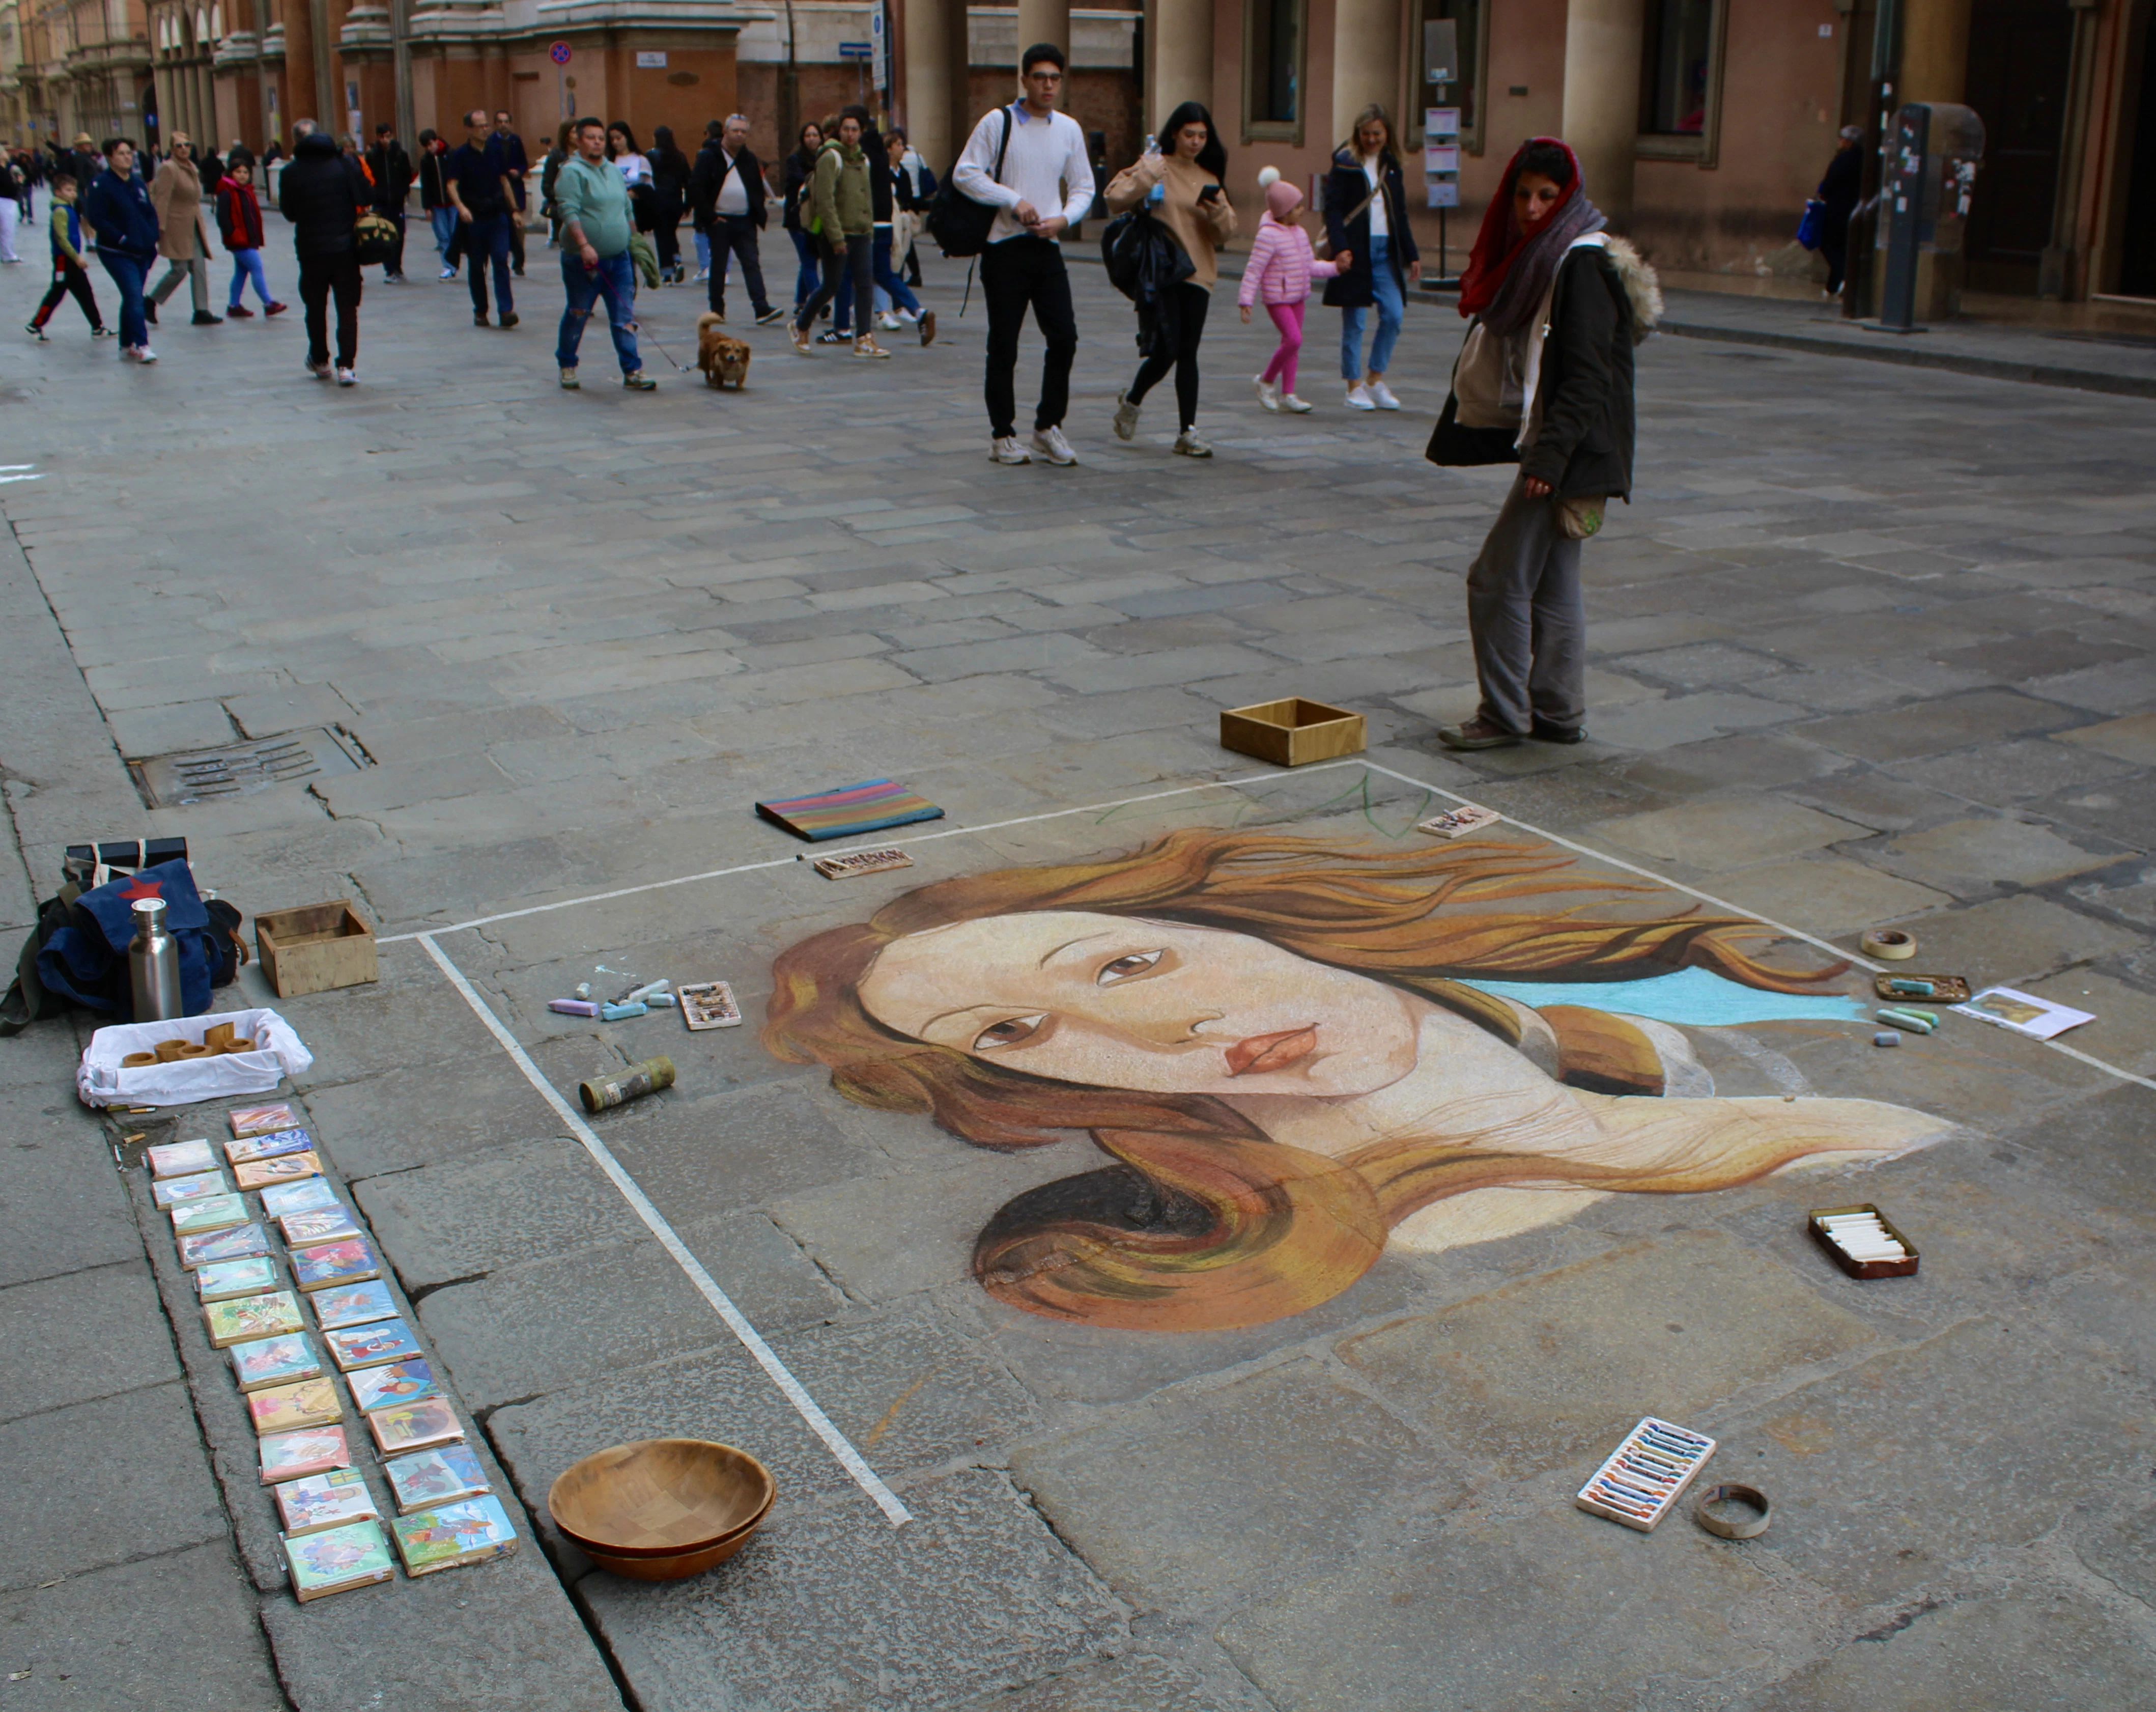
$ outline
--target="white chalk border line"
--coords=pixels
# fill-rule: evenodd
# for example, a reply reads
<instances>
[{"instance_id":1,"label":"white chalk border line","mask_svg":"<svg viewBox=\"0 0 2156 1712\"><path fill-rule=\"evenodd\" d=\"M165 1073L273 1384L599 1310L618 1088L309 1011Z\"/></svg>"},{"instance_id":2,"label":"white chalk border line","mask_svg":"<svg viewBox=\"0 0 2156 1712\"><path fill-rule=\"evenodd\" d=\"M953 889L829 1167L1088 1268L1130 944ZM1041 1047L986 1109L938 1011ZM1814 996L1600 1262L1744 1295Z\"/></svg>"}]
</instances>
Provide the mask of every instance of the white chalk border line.
<instances>
[{"instance_id":1,"label":"white chalk border line","mask_svg":"<svg viewBox=\"0 0 2156 1712\"><path fill-rule=\"evenodd\" d=\"M547 1102L695 1286L817 1436L895 1527L911 1520L911 1513L827 1416L684 1242L599 1136L544 1075L515 1036L436 942L439 937L512 920L749 872L795 866L801 859L788 856L641 884L381 938L380 944L416 942L448 979L537 1092ZM1483 807L1456 793L1363 758L1348 758L1301 769L1199 783L1106 802L901 837L879 837L834 851L921 843L1079 815L1095 814L1206 790L1229 789L1356 766L1466 806ZM1884 965L1722 898L1508 815L1500 818L1537 838L1741 916L1876 974ZM2037 1043L2123 1082L2156 1091L2156 1082L2054 1040Z\"/></svg>"}]
</instances>

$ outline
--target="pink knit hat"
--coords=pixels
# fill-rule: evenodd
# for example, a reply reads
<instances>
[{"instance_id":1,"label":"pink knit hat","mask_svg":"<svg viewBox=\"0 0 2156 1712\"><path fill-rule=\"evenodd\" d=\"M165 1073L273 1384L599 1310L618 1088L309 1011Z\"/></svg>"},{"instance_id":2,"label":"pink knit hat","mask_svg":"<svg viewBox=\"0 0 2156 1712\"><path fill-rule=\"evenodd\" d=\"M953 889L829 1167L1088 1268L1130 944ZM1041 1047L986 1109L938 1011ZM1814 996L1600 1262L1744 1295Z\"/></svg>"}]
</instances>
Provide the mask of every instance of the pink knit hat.
<instances>
[{"instance_id":1,"label":"pink knit hat","mask_svg":"<svg viewBox=\"0 0 2156 1712\"><path fill-rule=\"evenodd\" d=\"M1276 168L1267 167L1259 174L1259 183L1264 190L1268 209L1276 220L1285 220L1304 200L1302 193L1294 183L1282 177Z\"/></svg>"}]
</instances>

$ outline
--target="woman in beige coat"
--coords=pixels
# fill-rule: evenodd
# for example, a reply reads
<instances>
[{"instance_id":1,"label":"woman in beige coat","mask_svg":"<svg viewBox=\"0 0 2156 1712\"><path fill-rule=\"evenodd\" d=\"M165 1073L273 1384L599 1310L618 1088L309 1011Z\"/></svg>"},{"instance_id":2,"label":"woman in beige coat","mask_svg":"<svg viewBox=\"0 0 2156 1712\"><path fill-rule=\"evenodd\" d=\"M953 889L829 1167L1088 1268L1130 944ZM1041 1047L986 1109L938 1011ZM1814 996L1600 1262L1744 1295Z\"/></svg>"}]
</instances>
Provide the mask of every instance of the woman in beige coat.
<instances>
[{"instance_id":1,"label":"woman in beige coat","mask_svg":"<svg viewBox=\"0 0 2156 1712\"><path fill-rule=\"evenodd\" d=\"M1173 451L1195 458L1210 458L1212 450L1199 435L1194 424L1199 390L1197 355L1217 274L1216 246L1236 235L1236 217L1224 192L1226 150L1216 139L1210 115L1200 104L1185 101L1170 114L1163 133L1167 152L1150 152L1111 181L1106 193L1110 210L1120 213L1145 204L1175 238L1194 264L1191 275L1164 292L1152 321L1150 341L1135 379L1120 397L1113 428L1123 441L1134 438L1143 396L1172 368L1175 371L1179 431Z\"/></svg>"},{"instance_id":2,"label":"woman in beige coat","mask_svg":"<svg viewBox=\"0 0 2156 1712\"><path fill-rule=\"evenodd\" d=\"M145 301L149 320L155 323L157 308L172 295L183 277L191 282L194 326L218 324L223 318L210 311L208 265L209 245L203 229L201 183L190 141L183 133L174 135L170 156L158 169L148 191L160 224L159 252L172 265Z\"/></svg>"}]
</instances>

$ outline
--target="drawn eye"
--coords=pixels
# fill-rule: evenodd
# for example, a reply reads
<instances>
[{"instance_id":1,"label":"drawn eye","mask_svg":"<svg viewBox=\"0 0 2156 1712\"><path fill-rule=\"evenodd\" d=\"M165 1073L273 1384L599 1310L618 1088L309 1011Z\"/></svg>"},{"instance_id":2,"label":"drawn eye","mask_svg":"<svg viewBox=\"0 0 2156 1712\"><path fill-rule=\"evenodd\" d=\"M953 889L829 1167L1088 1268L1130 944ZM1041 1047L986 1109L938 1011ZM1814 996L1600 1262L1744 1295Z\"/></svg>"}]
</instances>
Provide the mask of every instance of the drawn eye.
<instances>
[{"instance_id":1,"label":"drawn eye","mask_svg":"<svg viewBox=\"0 0 2156 1712\"><path fill-rule=\"evenodd\" d=\"M1047 1020L1045 1012L1023 1017L1009 1019L992 1026L981 1032L973 1042L973 1050L980 1052L993 1051L1025 1044L1037 1036Z\"/></svg>"},{"instance_id":2,"label":"drawn eye","mask_svg":"<svg viewBox=\"0 0 2156 1712\"><path fill-rule=\"evenodd\" d=\"M1164 954L1163 951L1157 949L1127 954L1112 960L1103 966L1096 976L1096 985L1106 986L1147 973L1156 966Z\"/></svg>"}]
</instances>

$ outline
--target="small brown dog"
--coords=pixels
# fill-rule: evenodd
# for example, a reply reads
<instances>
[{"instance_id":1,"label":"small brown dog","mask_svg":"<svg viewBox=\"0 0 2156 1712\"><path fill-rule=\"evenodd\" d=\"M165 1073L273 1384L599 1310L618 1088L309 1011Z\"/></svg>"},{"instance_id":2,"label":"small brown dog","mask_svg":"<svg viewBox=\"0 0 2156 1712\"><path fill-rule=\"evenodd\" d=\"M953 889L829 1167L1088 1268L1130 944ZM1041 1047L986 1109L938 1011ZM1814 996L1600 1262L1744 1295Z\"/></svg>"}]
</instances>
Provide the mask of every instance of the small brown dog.
<instances>
[{"instance_id":1,"label":"small brown dog","mask_svg":"<svg viewBox=\"0 0 2156 1712\"><path fill-rule=\"evenodd\" d=\"M751 346L723 332L721 316L707 311L698 317L698 366L703 372L708 384L716 388L730 385L737 390L744 389L747 373L752 352Z\"/></svg>"}]
</instances>

